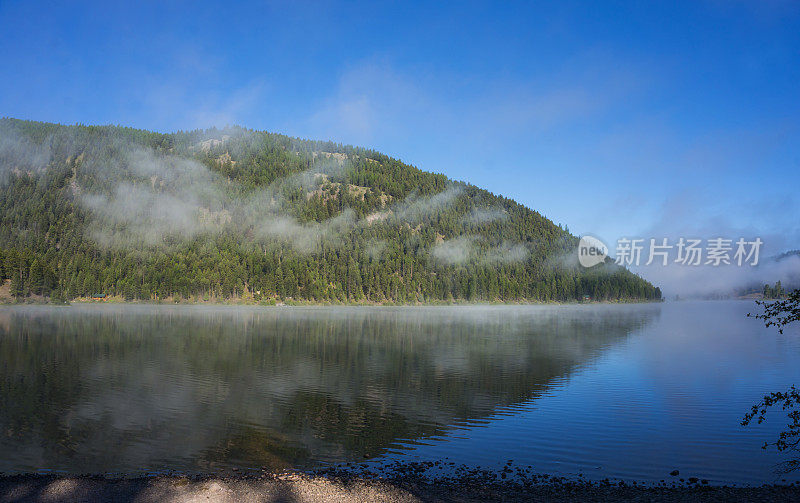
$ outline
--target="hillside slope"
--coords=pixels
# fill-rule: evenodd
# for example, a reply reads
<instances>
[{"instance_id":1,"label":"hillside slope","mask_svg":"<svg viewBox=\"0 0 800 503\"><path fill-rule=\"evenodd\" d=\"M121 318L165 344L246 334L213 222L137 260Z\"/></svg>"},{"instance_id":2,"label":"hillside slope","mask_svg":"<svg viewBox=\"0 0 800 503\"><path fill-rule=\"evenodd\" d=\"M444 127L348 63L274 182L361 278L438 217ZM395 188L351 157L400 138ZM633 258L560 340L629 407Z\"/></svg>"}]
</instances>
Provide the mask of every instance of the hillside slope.
<instances>
[{"instance_id":1,"label":"hillside slope","mask_svg":"<svg viewBox=\"0 0 800 503\"><path fill-rule=\"evenodd\" d=\"M644 280L610 263L584 271L572 257L578 239L533 210L474 186L421 170L374 151L327 142L311 141L239 128L161 134L115 126L67 126L0 118L0 277L11 282L11 292L18 297L37 295L71 298L100 293L131 299L221 299L240 296L257 300L304 299L319 301L427 302L432 300L517 301L575 300L587 295L600 300L661 298L660 291Z\"/></svg>"}]
</instances>

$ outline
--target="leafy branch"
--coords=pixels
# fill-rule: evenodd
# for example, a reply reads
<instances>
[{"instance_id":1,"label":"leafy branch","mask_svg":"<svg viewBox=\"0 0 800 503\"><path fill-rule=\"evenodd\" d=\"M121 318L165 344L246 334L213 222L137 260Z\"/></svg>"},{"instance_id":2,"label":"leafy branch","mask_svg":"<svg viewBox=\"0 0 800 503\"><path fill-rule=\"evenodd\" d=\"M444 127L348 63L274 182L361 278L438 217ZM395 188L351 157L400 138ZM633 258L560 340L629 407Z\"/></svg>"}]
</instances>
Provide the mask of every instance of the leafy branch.
<instances>
[{"instance_id":1,"label":"leafy branch","mask_svg":"<svg viewBox=\"0 0 800 503\"><path fill-rule=\"evenodd\" d=\"M765 442L762 448L766 449L771 445L775 446L778 451L800 451L800 409L795 408L800 404L800 392L794 385L786 392L775 392L765 396L761 401L752 407L751 411L744 416L741 424L746 427L755 419L758 424L763 423L768 407L779 406L784 410L792 410L786 414L790 421L786 429L780 433L777 441L771 443ZM800 468L800 457L786 461L784 471L788 472Z\"/></svg>"},{"instance_id":2,"label":"leafy branch","mask_svg":"<svg viewBox=\"0 0 800 503\"><path fill-rule=\"evenodd\" d=\"M786 411L789 422L785 430L780 433L777 441L770 443L766 441L762 447L764 449L771 445L776 447L779 452L790 451L800 452L800 406L800 391L793 385L785 392L774 392L764 396L762 400L751 408L750 412L745 415L741 424L747 427L754 419L759 425L763 422L768 409L773 407L780 406L782 410ZM757 305L763 306L765 312L754 315L748 313L748 317L753 317L764 321L766 327L776 326L781 334L785 326L800 319L800 290L793 290L785 300L773 301L756 301ZM800 469L800 457L796 457L785 462L782 471L787 472Z\"/></svg>"},{"instance_id":3,"label":"leafy branch","mask_svg":"<svg viewBox=\"0 0 800 503\"><path fill-rule=\"evenodd\" d=\"M792 291L785 300L771 301L756 301L756 304L764 307L764 312L759 314L748 313L748 317L764 320L766 327L774 326L778 328L780 333L783 333L783 327L795 321L800 320L800 289Z\"/></svg>"}]
</instances>

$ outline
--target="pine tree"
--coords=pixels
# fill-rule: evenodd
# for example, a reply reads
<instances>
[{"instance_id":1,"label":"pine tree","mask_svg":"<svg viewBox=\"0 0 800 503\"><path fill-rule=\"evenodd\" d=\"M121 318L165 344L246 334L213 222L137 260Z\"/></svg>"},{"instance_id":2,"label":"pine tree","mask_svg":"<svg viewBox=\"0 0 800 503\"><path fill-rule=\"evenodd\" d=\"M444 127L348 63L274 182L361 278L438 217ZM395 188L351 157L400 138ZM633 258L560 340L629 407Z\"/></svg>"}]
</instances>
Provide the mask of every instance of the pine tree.
<instances>
[{"instance_id":1,"label":"pine tree","mask_svg":"<svg viewBox=\"0 0 800 503\"><path fill-rule=\"evenodd\" d=\"M44 283L44 275L41 264L38 259L34 259L31 264L29 272L28 283L30 292L35 295L40 295L43 293Z\"/></svg>"},{"instance_id":2,"label":"pine tree","mask_svg":"<svg viewBox=\"0 0 800 503\"><path fill-rule=\"evenodd\" d=\"M21 269L17 269L11 276L11 286L10 284L11 295L18 299L25 296L24 285L24 280L23 275Z\"/></svg>"}]
</instances>

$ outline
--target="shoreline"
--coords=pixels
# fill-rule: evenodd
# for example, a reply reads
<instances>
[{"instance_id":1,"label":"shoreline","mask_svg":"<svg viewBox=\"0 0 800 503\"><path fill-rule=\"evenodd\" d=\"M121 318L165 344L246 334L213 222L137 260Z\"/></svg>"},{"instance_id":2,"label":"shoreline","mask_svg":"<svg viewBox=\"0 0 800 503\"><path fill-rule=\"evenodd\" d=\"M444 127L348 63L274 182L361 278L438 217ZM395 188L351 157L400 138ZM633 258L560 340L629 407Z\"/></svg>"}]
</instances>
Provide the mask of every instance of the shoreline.
<instances>
[{"instance_id":1,"label":"shoreline","mask_svg":"<svg viewBox=\"0 0 800 503\"><path fill-rule=\"evenodd\" d=\"M605 301L544 302L526 301L512 302L488 301L484 302L452 301L422 302L411 303L373 302L327 302L293 301L270 303L246 300L194 301L189 300L173 301L164 300L132 301L118 300L113 298L105 300L78 299L62 303L57 303L39 299L27 299L19 301L0 301L0 307L19 306L57 306L61 307L76 306L109 305L162 306L207 306L211 307L234 306L276 308L274 307L482 307L505 306L569 306L592 305L620 305L661 304L666 300L627 300ZM723 299L727 300L744 300L742 299Z\"/></svg>"},{"instance_id":2,"label":"shoreline","mask_svg":"<svg viewBox=\"0 0 800 503\"><path fill-rule=\"evenodd\" d=\"M695 482L648 485L612 481L594 482L533 475L517 476L499 479L477 471L450 477L430 478L412 470L399 474L358 474L328 470L314 473L265 471L253 474L217 474L195 475L165 474L127 478L123 476L32 474L0 475L0 503L45 502L91 502L108 501L165 502L192 501L223 502L289 501L296 502L316 501L351 502L383 501L390 502L447 501L592 501L795 501L800 500L800 485L724 486L703 485Z\"/></svg>"}]
</instances>

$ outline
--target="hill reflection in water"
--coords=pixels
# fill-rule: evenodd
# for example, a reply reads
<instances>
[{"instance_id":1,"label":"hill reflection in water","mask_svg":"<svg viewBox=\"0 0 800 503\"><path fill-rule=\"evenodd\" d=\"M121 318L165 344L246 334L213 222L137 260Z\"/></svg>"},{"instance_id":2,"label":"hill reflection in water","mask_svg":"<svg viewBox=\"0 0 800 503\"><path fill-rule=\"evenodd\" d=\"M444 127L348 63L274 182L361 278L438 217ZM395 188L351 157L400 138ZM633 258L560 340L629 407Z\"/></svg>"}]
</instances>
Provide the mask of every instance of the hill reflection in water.
<instances>
[{"instance_id":1,"label":"hill reflection in water","mask_svg":"<svg viewBox=\"0 0 800 503\"><path fill-rule=\"evenodd\" d=\"M53 469L71 472L134 472L160 470L205 471L234 466L248 468L314 467L329 463L379 456L400 439L406 442L445 432L449 426L487 417L497 409L533 399L555 379L565 376L659 316L659 305L633 306L350 308L256 308L175 306L19 307L0 310L0 429L0 472Z\"/></svg>"}]
</instances>

